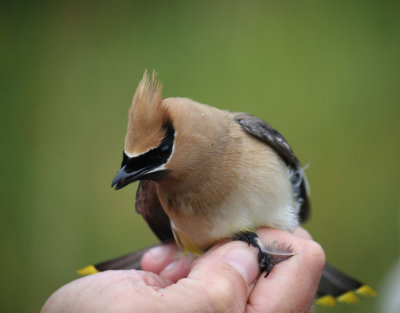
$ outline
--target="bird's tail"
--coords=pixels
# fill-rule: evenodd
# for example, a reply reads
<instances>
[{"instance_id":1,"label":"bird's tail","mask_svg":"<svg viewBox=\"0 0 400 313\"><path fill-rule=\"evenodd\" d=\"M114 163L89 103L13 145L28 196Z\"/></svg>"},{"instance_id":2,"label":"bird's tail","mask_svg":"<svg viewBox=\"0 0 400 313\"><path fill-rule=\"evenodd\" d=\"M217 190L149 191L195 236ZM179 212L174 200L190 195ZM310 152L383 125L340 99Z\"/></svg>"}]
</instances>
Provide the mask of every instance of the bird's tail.
<instances>
[{"instance_id":1,"label":"bird's tail","mask_svg":"<svg viewBox=\"0 0 400 313\"><path fill-rule=\"evenodd\" d=\"M92 265L87 266L76 271L80 275L87 275L92 274L103 271L110 270L125 270L132 269L141 270L141 259L145 252L155 246L150 246L152 247L147 247L119 257L109 260Z\"/></svg>"},{"instance_id":2,"label":"bird's tail","mask_svg":"<svg viewBox=\"0 0 400 313\"><path fill-rule=\"evenodd\" d=\"M376 296L376 292L370 287L353 278L327 263L324 268L320 282L317 290L316 303L325 306L335 306L337 302L352 304L358 303L359 300L357 295L368 296Z\"/></svg>"},{"instance_id":3,"label":"bird's tail","mask_svg":"<svg viewBox=\"0 0 400 313\"><path fill-rule=\"evenodd\" d=\"M344 273L327 263L325 266L318 288L316 296L316 304L326 306L335 306L337 302L352 304L358 303L358 299L357 295L366 296L375 296L376 292L370 287ZM140 270L141 259L145 252L155 246L151 246L133 252L107 261L87 266L77 271L79 275L86 275L108 270L122 270L133 269Z\"/></svg>"}]
</instances>

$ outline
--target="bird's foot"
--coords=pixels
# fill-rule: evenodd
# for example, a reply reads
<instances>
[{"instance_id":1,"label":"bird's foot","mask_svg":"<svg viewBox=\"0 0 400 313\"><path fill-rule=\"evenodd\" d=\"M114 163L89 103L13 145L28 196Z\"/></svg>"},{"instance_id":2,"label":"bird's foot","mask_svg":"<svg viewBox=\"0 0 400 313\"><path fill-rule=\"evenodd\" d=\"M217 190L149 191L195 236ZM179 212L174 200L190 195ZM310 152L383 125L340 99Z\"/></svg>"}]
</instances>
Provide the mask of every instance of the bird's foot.
<instances>
[{"instance_id":1,"label":"bird's foot","mask_svg":"<svg viewBox=\"0 0 400 313\"><path fill-rule=\"evenodd\" d=\"M286 247L277 243L278 242L273 242L269 247L265 247L257 235L253 232L244 231L237 234L233 239L236 240L243 241L254 247L258 249L258 257L259 265L261 272L265 271L266 273L264 277L267 277L271 272L275 264L276 264L296 254L292 250L290 246Z\"/></svg>"}]
</instances>

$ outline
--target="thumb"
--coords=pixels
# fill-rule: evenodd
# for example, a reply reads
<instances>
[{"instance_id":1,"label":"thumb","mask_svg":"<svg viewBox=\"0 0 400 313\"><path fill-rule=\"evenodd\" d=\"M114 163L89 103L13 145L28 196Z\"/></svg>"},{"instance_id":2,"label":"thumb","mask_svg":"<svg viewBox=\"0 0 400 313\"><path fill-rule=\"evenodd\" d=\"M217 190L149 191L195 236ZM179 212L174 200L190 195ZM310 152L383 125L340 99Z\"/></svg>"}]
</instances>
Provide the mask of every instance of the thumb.
<instances>
[{"instance_id":1,"label":"thumb","mask_svg":"<svg viewBox=\"0 0 400 313\"><path fill-rule=\"evenodd\" d=\"M196 260L187 278L181 280L176 284L169 287L169 291L177 293L181 299L182 307L186 313L185 308L189 308L189 311L197 310L203 312L244 312L249 294L249 288L259 275L259 268L256 249L249 247L244 242L234 241L222 245L218 245Z\"/></svg>"}]
</instances>

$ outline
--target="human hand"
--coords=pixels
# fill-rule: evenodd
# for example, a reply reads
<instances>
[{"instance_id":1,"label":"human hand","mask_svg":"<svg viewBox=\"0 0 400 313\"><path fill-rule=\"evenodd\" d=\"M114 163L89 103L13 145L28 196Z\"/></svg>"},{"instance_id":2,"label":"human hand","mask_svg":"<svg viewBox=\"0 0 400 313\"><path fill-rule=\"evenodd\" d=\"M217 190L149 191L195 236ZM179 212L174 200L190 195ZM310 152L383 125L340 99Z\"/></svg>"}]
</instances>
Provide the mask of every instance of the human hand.
<instances>
[{"instance_id":1,"label":"human hand","mask_svg":"<svg viewBox=\"0 0 400 313\"><path fill-rule=\"evenodd\" d=\"M278 242L282 244L290 245L297 254L287 260L276 265L268 277L260 276L257 258L257 250L240 241L234 241L218 244L198 258L180 254L175 245L170 244L154 248L144 255L142 262L143 271L127 270L102 272L75 280L57 290L47 301L41 313L60 312L163 312L298 312L303 313L310 312L325 260L322 248L314 242L306 231L300 228L292 234L274 229L264 228L256 232L264 243Z\"/></svg>"}]
</instances>

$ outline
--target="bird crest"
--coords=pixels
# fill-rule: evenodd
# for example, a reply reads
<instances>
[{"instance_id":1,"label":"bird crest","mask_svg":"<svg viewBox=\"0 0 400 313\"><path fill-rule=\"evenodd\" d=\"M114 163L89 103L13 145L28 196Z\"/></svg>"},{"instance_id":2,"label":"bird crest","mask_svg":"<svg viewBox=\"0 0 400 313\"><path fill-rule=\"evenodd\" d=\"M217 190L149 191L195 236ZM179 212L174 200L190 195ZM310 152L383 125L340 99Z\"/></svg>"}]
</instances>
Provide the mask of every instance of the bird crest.
<instances>
[{"instance_id":1,"label":"bird crest","mask_svg":"<svg viewBox=\"0 0 400 313\"><path fill-rule=\"evenodd\" d=\"M157 79L157 73L153 71L151 78L148 76L147 69L135 92L131 106L129 110L127 134L125 140L125 151L128 155L133 156L139 155L149 150L158 146L161 142L165 135L165 130L163 126L170 120L167 108L163 105L162 90L161 84Z\"/></svg>"}]
</instances>

